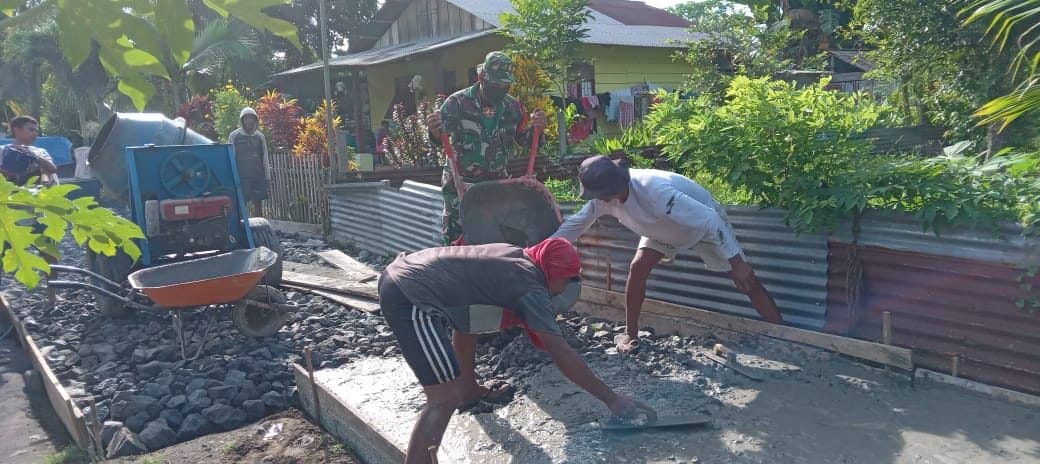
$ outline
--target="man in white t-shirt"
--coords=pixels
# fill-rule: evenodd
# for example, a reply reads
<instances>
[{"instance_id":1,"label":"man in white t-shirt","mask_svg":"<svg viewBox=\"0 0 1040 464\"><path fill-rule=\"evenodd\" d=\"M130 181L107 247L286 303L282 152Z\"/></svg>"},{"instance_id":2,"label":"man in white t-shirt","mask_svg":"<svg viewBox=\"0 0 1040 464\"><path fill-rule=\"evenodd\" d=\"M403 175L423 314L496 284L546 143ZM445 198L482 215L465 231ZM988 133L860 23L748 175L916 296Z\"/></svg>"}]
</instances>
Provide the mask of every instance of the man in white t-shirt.
<instances>
[{"instance_id":1,"label":"man in white t-shirt","mask_svg":"<svg viewBox=\"0 0 1040 464\"><path fill-rule=\"evenodd\" d=\"M724 210L702 186L681 175L665 171L649 169L631 169L600 155L585 159L580 168L581 197L590 201L577 213L567 219L553 236L566 238L573 243L602 215L617 217L619 222L641 236L637 251L631 263L626 289L626 331L615 339L619 351L626 352L638 347L638 321L646 291L646 283L653 267L663 260L670 261L682 250L692 250L700 256L709 270L729 273L738 289L749 296L752 305L765 320L782 324L782 318L772 298L745 260L740 246L726 218Z\"/></svg>"}]
</instances>

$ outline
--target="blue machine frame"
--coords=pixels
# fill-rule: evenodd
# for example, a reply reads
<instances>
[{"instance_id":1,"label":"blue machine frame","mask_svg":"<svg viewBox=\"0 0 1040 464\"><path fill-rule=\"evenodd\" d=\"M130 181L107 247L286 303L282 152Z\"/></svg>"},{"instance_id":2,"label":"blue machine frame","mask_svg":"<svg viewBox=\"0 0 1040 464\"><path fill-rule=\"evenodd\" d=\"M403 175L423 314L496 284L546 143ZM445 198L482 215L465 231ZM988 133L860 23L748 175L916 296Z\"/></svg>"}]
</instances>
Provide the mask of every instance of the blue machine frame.
<instances>
[{"instance_id":1,"label":"blue machine frame","mask_svg":"<svg viewBox=\"0 0 1040 464\"><path fill-rule=\"evenodd\" d=\"M255 248L253 233L248 222L248 211L241 187L233 146L226 144L207 145L180 145L127 147L125 151L126 163L130 185L129 193L132 219L142 230L146 230L145 201L200 197L223 194L231 197L237 208L229 215L227 226L236 243L235 248ZM169 178L162 178L163 171L171 161L188 160L201 163L190 178L178 183L191 185L178 185L179 191L171 191ZM142 252L140 264L146 266L154 264L161 256L154 256L146 238L138 241ZM202 177L202 164L209 174ZM173 163L178 168L183 169L180 164Z\"/></svg>"}]
</instances>

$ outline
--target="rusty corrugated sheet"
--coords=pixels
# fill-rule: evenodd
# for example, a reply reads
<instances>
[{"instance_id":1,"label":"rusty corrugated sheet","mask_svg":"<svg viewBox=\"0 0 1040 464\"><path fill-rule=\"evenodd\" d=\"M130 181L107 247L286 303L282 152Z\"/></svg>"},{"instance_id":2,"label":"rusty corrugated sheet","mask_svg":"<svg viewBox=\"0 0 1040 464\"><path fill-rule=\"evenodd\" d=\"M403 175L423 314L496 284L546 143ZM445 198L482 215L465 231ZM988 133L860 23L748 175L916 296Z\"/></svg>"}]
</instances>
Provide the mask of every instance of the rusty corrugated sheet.
<instances>
[{"instance_id":1,"label":"rusty corrugated sheet","mask_svg":"<svg viewBox=\"0 0 1040 464\"><path fill-rule=\"evenodd\" d=\"M826 237L812 234L797 234L784 224L782 210L741 207L727 207L727 213L750 264L774 298L785 319L794 325L818 329L824 326L827 282L827 260ZM661 265L651 273L647 294L649 298L710 310L751 317L758 317L746 296L737 290L728 274L708 271L696 254L681 252L675 261ZM603 218L580 239L579 247L583 257L583 277L587 285L623 292L630 262L639 238L612 218ZM573 210L569 204L565 211Z\"/></svg>"},{"instance_id":2,"label":"rusty corrugated sheet","mask_svg":"<svg viewBox=\"0 0 1040 464\"><path fill-rule=\"evenodd\" d=\"M862 218L856 241L861 245L874 246L905 251L910 251L941 256L948 256L980 261L1009 264L1018 266L1028 262L1040 262L1040 241L1026 238L1020 226L1006 225L998 228L982 227L975 229L956 228L944 230L938 235L934 232L922 230L921 223L916 217L906 214L886 212L869 212ZM849 229L833 234L833 240L848 243L852 243L852 236Z\"/></svg>"},{"instance_id":3,"label":"rusty corrugated sheet","mask_svg":"<svg viewBox=\"0 0 1040 464\"><path fill-rule=\"evenodd\" d=\"M829 263L828 330L860 338L880 341L882 336L882 312L891 312L893 344L913 349L915 365L942 372L951 373L954 355L959 358L959 375L970 379L1036 394L1040 392L1040 314L1031 314L1018 308L1015 301L1028 295L1016 282L1023 271L1009 265L862 245L857 251L863 275L858 281L860 304L850 313L847 302L848 288L855 279L849 279L849 256L853 248L846 243L830 242ZM1040 278L1033 278L1034 288L1040 288Z\"/></svg>"}]
</instances>

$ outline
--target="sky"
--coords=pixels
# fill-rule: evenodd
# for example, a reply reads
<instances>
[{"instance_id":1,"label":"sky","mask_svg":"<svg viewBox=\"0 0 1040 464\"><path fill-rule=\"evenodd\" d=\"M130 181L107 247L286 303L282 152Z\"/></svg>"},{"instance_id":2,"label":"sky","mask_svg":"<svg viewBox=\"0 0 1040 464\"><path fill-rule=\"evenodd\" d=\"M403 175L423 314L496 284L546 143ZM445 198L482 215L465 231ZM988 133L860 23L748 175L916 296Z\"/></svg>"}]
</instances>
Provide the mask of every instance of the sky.
<instances>
[{"instance_id":1,"label":"sky","mask_svg":"<svg viewBox=\"0 0 1040 464\"><path fill-rule=\"evenodd\" d=\"M659 8L664 8L688 1L689 0L641 0L647 4Z\"/></svg>"}]
</instances>

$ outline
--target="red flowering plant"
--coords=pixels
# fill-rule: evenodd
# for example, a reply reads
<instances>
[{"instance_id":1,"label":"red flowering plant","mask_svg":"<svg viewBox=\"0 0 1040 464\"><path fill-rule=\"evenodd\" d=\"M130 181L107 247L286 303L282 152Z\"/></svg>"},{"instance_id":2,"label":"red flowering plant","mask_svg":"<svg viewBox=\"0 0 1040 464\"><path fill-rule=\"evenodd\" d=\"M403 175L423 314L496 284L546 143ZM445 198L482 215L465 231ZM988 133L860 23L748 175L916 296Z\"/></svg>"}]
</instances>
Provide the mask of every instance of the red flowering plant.
<instances>
[{"instance_id":1,"label":"red flowering plant","mask_svg":"<svg viewBox=\"0 0 1040 464\"><path fill-rule=\"evenodd\" d=\"M287 99L277 91L273 90L267 93L257 101L255 109L261 122L261 129L264 133L270 147L274 150L289 150L296 146L302 123L301 118L304 112L295 99Z\"/></svg>"},{"instance_id":2,"label":"red flowering plant","mask_svg":"<svg viewBox=\"0 0 1040 464\"><path fill-rule=\"evenodd\" d=\"M177 111L177 116L182 118L186 121L186 125L200 134L215 141L219 138L214 126L213 113L214 107L213 103L207 95L195 95L188 101L180 105Z\"/></svg>"}]
</instances>

